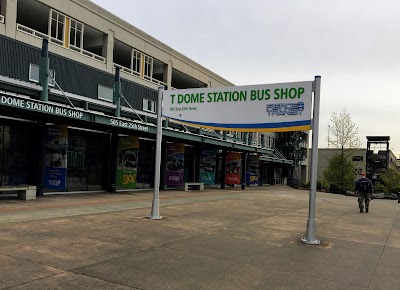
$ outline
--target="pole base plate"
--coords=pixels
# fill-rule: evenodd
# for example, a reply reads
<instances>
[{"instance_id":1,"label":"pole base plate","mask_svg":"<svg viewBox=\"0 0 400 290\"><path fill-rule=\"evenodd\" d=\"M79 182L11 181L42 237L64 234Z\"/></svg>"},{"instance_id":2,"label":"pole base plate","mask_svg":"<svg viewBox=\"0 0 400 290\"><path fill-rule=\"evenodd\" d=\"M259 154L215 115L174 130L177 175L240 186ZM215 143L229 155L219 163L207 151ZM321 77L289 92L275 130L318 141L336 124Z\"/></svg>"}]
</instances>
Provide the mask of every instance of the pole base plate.
<instances>
[{"instance_id":1,"label":"pole base plate","mask_svg":"<svg viewBox=\"0 0 400 290\"><path fill-rule=\"evenodd\" d=\"M306 239L308 238L301 238L301 241L306 244L314 245L318 245L320 244L320 240L317 239L312 241L308 240Z\"/></svg>"},{"instance_id":2,"label":"pole base plate","mask_svg":"<svg viewBox=\"0 0 400 290\"><path fill-rule=\"evenodd\" d=\"M164 218L161 216L154 216L156 217L151 216L147 216L146 218L154 220L160 220Z\"/></svg>"}]
</instances>

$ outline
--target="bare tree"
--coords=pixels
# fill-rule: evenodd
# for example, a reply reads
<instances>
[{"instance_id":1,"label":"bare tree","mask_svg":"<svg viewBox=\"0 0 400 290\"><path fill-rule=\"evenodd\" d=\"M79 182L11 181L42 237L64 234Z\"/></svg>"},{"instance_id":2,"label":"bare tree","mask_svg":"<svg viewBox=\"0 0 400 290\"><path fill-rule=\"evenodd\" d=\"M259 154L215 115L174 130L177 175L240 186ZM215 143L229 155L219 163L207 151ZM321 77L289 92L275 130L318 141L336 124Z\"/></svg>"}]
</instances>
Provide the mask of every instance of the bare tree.
<instances>
[{"instance_id":1,"label":"bare tree","mask_svg":"<svg viewBox=\"0 0 400 290\"><path fill-rule=\"evenodd\" d=\"M346 108L343 108L342 112L338 114L337 112L332 113L330 121L332 123L328 127L328 147L339 148L343 149L345 148L349 149L356 148L360 148L362 144L360 139L358 135L358 126L353 122L351 117L351 113L347 112Z\"/></svg>"},{"instance_id":2,"label":"bare tree","mask_svg":"<svg viewBox=\"0 0 400 290\"><path fill-rule=\"evenodd\" d=\"M334 184L341 188L349 189L351 183L351 176L354 176L353 169L349 157L351 153L351 149L360 148L362 145L361 141L358 135L358 128L352 120L351 115L344 107L342 112L338 114L337 112L332 113L329 126L328 127L328 147L339 148L341 149L341 154L334 155L329 162L327 170L324 174L325 177L330 184Z\"/></svg>"}]
</instances>

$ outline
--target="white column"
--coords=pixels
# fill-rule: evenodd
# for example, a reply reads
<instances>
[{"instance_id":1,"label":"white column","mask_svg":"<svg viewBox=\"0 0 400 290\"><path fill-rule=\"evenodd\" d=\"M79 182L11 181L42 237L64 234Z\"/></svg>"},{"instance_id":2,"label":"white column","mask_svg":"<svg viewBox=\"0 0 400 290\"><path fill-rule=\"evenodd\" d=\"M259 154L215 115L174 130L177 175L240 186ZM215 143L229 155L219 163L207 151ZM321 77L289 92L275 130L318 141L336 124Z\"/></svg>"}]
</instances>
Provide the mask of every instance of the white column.
<instances>
[{"instance_id":1,"label":"white column","mask_svg":"<svg viewBox=\"0 0 400 290\"><path fill-rule=\"evenodd\" d=\"M164 67L163 78L163 82L165 82L170 90L172 86L172 65L173 65L172 61L168 61L168 63L166 63Z\"/></svg>"},{"instance_id":2,"label":"white column","mask_svg":"<svg viewBox=\"0 0 400 290\"><path fill-rule=\"evenodd\" d=\"M6 32L6 36L10 37L15 39L16 35L17 12L17 1L15 0L8 0L6 1L5 2L5 10L4 9L3 7L4 1L2 1L2 11L5 11L5 14L6 15L2 15L5 17Z\"/></svg>"},{"instance_id":3,"label":"white column","mask_svg":"<svg viewBox=\"0 0 400 290\"><path fill-rule=\"evenodd\" d=\"M108 34L105 35L103 39L103 55L106 59L106 63L107 69L108 72L114 74L113 67L113 60L114 40L114 31L110 29L109 30Z\"/></svg>"}]
</instances>

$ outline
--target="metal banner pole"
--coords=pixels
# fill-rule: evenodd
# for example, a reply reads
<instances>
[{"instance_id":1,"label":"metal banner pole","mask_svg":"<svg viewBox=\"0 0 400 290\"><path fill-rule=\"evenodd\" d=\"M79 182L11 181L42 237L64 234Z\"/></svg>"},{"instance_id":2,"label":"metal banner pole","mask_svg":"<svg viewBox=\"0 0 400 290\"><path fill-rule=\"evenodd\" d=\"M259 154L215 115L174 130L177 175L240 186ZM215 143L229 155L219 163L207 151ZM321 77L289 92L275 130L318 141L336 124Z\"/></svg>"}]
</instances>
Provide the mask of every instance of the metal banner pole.
<instances>
[{"instance_id":1,"label":"metal banner pole","mask_svg":"<svg viewBox=\"0 0 400 290\"><path fill-rule=\"evenodd\" d=\"M315 212L316 202L316 195L317 175L318 153L318 138L319 122L320 100L320 93L321 77L316 75L314 82L314 103L313 110L312 133L312 142L311 165L311 178L310 185L309 208L309 215L307 225L306 237L301 239L303 243L310 244L320 244L320 241L316 239L316 216Z\"/></svg>"},{"instance_id":2,"label":"metal banner pole","mask_svg":"<svg viewBox=\"0 0 400 290\"><path fill-rule=\"evenodd\" d=\"M163 94L164 88L159 86L158 91L158 95L157 118L157 122L156 145L155 169L154 178L154 191L152 205L152 210L151 214L148 218L158 220L163 218L159 214L159 199L160 177L161 155L162 130L162 104Z\"/></svg>"}]
</instances>

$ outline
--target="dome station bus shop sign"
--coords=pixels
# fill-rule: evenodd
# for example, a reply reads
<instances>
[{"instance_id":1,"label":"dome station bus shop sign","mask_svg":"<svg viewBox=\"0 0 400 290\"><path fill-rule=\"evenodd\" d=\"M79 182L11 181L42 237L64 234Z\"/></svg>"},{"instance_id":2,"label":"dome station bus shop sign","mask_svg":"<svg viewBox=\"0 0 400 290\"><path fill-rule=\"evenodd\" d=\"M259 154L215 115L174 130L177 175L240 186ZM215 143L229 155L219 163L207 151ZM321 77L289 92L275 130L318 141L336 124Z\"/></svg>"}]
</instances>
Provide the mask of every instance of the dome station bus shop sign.
<instances>
[{"instance_id":1,"label":"dome station bus shop sign","mask_svg":"<svg viewBox=\"0 0 400 290\"><path fill-rule=\"evenodd\" d=\"M219 130L224 130L260 132L277 132L307 130L311 130L311 116L313 81L300 82L228 87L175 90L168 90L163 92L163 116L192 125Z\"/></svg>"}]
</instances>

